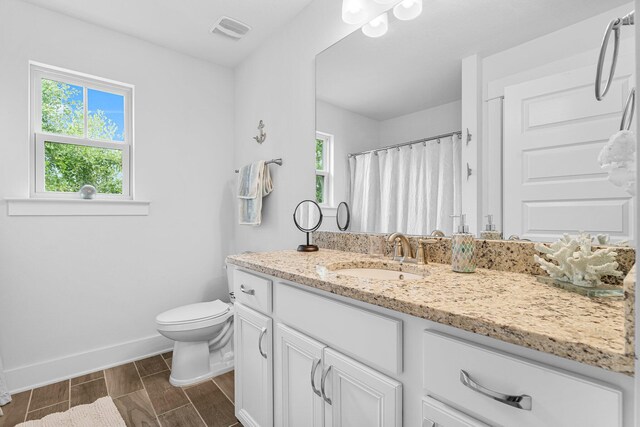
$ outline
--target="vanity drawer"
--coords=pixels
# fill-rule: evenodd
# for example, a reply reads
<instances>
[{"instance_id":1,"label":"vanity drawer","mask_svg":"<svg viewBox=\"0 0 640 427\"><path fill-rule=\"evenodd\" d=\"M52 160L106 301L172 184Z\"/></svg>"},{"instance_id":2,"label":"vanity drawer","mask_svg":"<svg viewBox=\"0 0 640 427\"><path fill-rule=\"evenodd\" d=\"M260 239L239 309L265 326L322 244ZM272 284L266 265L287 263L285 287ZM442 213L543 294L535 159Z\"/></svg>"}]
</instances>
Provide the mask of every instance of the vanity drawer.
<instances>
[{"instance_id":1,"label":"vanity drawer","mask_svg":"<svg viewBox=\"0 0 640 427\"><path fill-rule=\"evenodd\" d=\"M272 281L268 279L237 269L233 272L234 288L234 294L237 302L244 304L244 305L255 309L265 314L271 314L272 310Z\"/></svg>"},{"instance_id":2,"label":"vanity drawer","mask_svg":"<svg viewBox=\"0 0 640 427\"><path fill-rule=\"evenodd\" d=\"M284 323L375 368L394 374L402 373L402 321L379 314L283 283L278 283L274 290L275 308L276 315Z\"/></svg>"},{"instance_id":3,"label":"vanity drawer","mask_svg":"<svg viewBox=\"0 0 640 427\"><path fill-rule=\"evenodd\" d=\"M486 348L431 331L425 331L423 339L423 354L424 360L423 385L430 395L444 399L466 412L476 414L498 425L526 427L551 426L604 426L613 427L622 425L622 392L607 385ZM484 394L493 392L499 398L514 400L520 395L524 409L508 405ZM525 408L530 397L531 409Z\"/></svg>"},{"instance_id":4,"label":"vanity drawer","mask_svg":"<svg viewBox=\"0 0 640 427\"><path fill-rule=\"evenodd\" d=\"M490 427L490 426L456 410L428 396L423 398L422 405L422 427Z\"/></svg>"}]
</instances>

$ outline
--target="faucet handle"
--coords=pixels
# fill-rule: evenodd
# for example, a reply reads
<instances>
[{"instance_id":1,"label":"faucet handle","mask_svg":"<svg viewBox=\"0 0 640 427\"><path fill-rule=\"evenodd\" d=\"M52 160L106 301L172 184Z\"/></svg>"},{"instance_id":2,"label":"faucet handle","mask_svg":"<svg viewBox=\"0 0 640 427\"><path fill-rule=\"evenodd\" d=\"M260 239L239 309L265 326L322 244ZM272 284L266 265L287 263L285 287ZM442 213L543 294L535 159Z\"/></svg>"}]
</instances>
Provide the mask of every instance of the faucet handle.
<instances>
[{"instance_id":1,"label":"faucet handle","mask_svg":"<svg viewBox=\"0 0 640 427\"><path fill-rule=\"evenodd\" d=\"M417 262L419 264L428 264L428 253L426 247L427 243L436 243L439 241L435 239L418 239L418 248L416 256Z\"/></svg>"},{"instance_id":2,"label":"faucet handle","mask_svg":"<svg viewBox=\"0 0 640 427\"><path fill-rule=\"evenodd\" d=\"M396 259L400 258L404 255L402 251L401 239L400 237L396 237L394 243L394 259Z\"/></svg>"}]
</instances>

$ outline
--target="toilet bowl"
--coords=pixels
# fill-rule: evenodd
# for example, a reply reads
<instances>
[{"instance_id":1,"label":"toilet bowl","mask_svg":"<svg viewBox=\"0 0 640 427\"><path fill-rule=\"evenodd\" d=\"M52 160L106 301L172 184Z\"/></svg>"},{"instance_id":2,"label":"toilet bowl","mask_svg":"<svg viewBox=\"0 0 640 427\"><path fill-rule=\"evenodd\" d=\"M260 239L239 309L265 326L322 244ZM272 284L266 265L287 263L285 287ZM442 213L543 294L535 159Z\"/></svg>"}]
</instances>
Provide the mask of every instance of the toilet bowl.
<instances>
[{"instance_id":1,"label":"toilet bowl","mask_svg":"<svg viewBox=\"0 0 640 427\"><path fill-rule=\"evenodd\" d=\"M233 369L233 345L232 341L233 331L233 305L219 300L192 304L179 307L163 312L156 317L157 329L159 333L175 342L173 351L170 382L173 386L184 386L196 383L221 374Z\"/></svg>"}]
</instances>

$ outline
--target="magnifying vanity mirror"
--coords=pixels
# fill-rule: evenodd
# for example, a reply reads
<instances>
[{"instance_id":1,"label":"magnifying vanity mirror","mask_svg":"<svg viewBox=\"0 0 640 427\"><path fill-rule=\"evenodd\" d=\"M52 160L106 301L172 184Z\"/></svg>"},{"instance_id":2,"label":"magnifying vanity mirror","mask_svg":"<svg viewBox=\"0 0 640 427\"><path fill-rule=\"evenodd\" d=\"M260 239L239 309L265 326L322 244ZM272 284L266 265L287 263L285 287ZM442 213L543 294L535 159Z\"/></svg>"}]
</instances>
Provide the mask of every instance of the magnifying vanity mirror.
<instances>
[{"instance_id":1,"label":"magnifying vanity mirror","mask_svg":"<svg viewBox=\"0 0 640 427\"><path fill-rule=\"evenodd\" d=\"M310 243L310 234L318 229L322 223L323 217L322 211L319 205L315 201L309 200L304 200L297 205L293 214L293 219L296 226L299 230L306 233L306 244L300 245L298 246L297 251L304 252L313 252L318 251L318 246Z\"/></svg>"},{"instance_id":2,"label":"magnifying vanity mirror","mask_svg":"<svg viewBox=\"0 0 640 427\"><path fill-rule=\"evenodd\" d=\"M350 213L349 206L346 202L342 202L337 206L336 217L337 228L341 231L345 231L349 229L350 223Z\"/></svg>"},{"instance_id":3,"label":"magnifying vanity mirror","mask_svg":"<svg viewBox=\"0 0 640 427\"><path fill-rule=\"evenodd\" d=\"M428 235L438 229L448 236L454 231L451 215L467 214L471 232L477 235L487 226L485 216L493 215L493 227L505 237L514 235L534 241L554 241L566 233L584 232L605 235L611 244L627 241L634 247L632 224L636 210L633 194L610 178L610 171L598 157L608 141L619 129L626 102L635 85L635 26L627 25L620 27L616 72L605 98L596 101L594 85L602 38L611 21L628 15L634 8L633 2L614 0L579 0L520 2L517 8L503 0L432 2L417 19L402 22L389 14L389 32L373 39L358 29L316 57L316 137L330 148L333 168L330 181L323 181L337 200L348 200L350 231ZM611 36L604 60L603 84L607 80L616 37Z\"/></svg>"}]
</instances>

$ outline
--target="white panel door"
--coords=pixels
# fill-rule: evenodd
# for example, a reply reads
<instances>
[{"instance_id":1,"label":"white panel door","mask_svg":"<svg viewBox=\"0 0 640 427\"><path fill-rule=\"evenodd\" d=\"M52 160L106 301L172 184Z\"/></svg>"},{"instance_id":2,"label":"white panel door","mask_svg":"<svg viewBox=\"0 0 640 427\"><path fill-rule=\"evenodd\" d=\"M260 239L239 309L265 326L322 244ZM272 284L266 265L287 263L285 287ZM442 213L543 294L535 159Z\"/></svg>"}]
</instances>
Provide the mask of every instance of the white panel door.
<instances>
[{"instance_id":1,"label":"white panel door","mask_svg":"<svg viewBox=\"0 0 640 427\"><path fill-rule=\"evenodd\" d=\"M325 398L325 426L330 427L402 427L402 384L332 349L328 348L324 352L324 369L321 381L321 388L324 392Z\"/></svg>"},{"instance_id":2,"label":"white panel door","mask_svg":"<svg viewBox=\"0 0 640 427\"><path fill-rule=\"evenodd\" d=\"M275 361L274 371L275 381L275 391L274 395L275 403L275 425L281 427L295 427L299 426L314 427L322 427L324 422L323 401L319 390L320 386L320 378L323 370L322 361L324 345L282 324L278 324L276 328Z\"/></svg>"},{"instance_id":3,"label":"white panel door","mask_svg":"<svg viewBox=\"0 0 640 427\"><path fill-rule=\"evenodd\" d=\"M611 135L618 131L624 105L633 82L633 69L631 61L621 61L610 91L603 101L596 101L594 95L594 67L587 67L530 81L505 88L504 113L504 236L516 234L521 237L539 241L555 240L565 232L574 233L585 231L593 234L606 233L615 241L633 239L634 202L631 196L608 181L607 173L600 168L597 158L599 152Z\"/></svg>"},{"instance_id":4,"label":"white panel door","mask_svg":"<svg viewBox=\"0 0 640 427\"><path fill-rule=\"evenodd\" d=\"M273 376L272 361L273 357L272 346L272 319L261 314L236 302L234 307L236 311L234 324L235 364L235 414L244 427L273 427Z\"/></svg>"}]
</instances>

